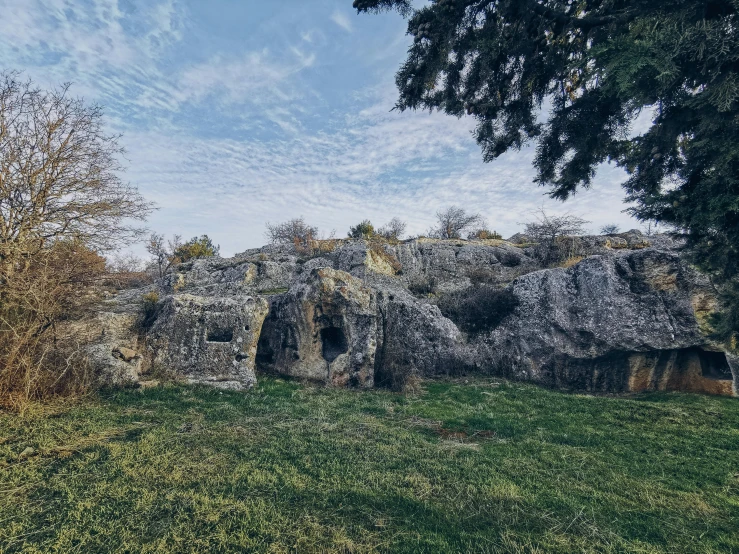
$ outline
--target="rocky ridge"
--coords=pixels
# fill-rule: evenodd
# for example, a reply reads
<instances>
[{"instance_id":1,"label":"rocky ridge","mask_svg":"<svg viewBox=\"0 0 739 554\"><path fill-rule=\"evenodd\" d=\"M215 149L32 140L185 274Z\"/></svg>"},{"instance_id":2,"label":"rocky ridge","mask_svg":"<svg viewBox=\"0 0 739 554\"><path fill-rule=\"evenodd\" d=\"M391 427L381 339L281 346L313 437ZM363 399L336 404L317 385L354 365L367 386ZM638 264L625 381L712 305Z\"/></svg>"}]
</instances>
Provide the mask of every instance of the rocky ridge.
<instances>
[{"instance_id":1,"label":"rocky ridge","mask_svg":"<svg viewBox=\"0 0 739 554\"><path fill-rule=\"evenodd\" d=\"M343 387L401 386L412 376L475 374L499 375L567 389L608 392L655 390L682 390L736 396L739 383L739 357L707 339L706 316L716 309L716 295L709 281L682 260L676 244L666 236L648 237L634 231L613 236L569 237L564 245L572 255L567 267L543 268L536 258L536 247L520 234L509 241L493 240L478 241L419 239L389 245L357 240L326 241L308 255L290 246L268 246L247 251L228 259L206 258L177 266L157 288L158 300L155 318L144 328L136 323L145 289L125 291L108 301L100 317L101 337L91 353L108 381L145 379L147 373L162 367L192 382L240 389L255 384L257 372L277 373Z\"/></svg>"}]
</instances>

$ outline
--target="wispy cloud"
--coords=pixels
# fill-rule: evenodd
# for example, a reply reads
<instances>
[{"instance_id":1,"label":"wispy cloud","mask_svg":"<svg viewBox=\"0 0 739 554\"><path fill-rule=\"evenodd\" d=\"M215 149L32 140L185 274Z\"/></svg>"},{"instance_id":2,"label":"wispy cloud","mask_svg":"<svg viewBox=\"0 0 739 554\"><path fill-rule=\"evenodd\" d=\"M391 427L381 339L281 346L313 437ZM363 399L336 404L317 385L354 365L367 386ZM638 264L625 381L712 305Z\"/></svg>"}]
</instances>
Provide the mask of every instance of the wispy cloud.
<instances>
[{"instance_id":1,"label":"wispy cloud","mask_svg":"<svg viewBox=\"0 0 739 554\"><path fill-rule=\"evenodd\" d=\"M330 18L334 23L346 31L352 33L354 29L350 19L345 13L338 10L335 10L330 17Z\"/></svg>"},{"instance_id":2,"label":"wispy cloud","mask_svg":"<svg viewBox=\"0 0 739 554\"><path fill-rule=\"evenodd\" d=\"M458 120L438 114L389 114L384 104L360 117L350 118L332 133L300 133L290 140L266 141L203 140L186 137L133 136L133 156L139 161L132 175L162 196L153 198L168 205L157 217L164 228L186 221L193 234L207 232L216 237L225 251L231 253L262 244L264 223L302 215L325 230L336 229L340 234L361 219L369 218L379 225L396 215L408 220L410 233L422 233L432 224L436 210L454 204L482 213L496 230L510 236L542 205L554 212L573 211L593 221L593 227L612 220L626 227L632 222L618 210L623 193L618 185L620 172L606 169L597 191L584 191L567 205L550 200L532 182L531 151L509 154L492 164L483 164L477 151L470 148L470 121ZM167 153L162 153L160 144L167 144Z\"/></svg>"},{"instance_id":3,"label":"wispy cloud","mask_svg":"<svg viewBox=\"0 0 739 554\"><path fill-rule=\"evenodd\" d=\"M7 0L3 8L3 16L0 20L0 33L3 37L0 49L3 58L17 58L30 65L44 64L49 71L60 73L73 68L79 74L96 71L103 67L112 67L122 70L149 66L162 52L181 39L182 11L174 0L156 0L136 8L136 25L131 25L131 14L123 10L117 0L91 0L83 3L70 0Z\"/></svg>"},{"instance_id":4,"label":"wispy cloud","mask_svg":"<svg viewBox=\"0 0 739 554\"><path fill-rule=\"evenodd\" d=\"M392 77L403 49L402 21L385 36L363 31L359 22L336 10L328 20L310 8L294 14L294 27L272 26L263 40L249 41L242 37L258 30L258 23L244 30L240 21L226 42L213 47L219 29L192 29L203 23L176 0L155 0L127 9L130 4L115 0L3 0L3 16L0 20L0 66L24 69L43 85L74 80L77 93L104 104L111 127L124 133L129 168L126 177L162 208L151 218L152 229L189 236L209 233L227 255L263 243L264 223L304 215L312 224L343 234L349 226L367 217L379 225L396 215L408 221L410 233L423 233L432 223L436 210L452 204L483 213L492 227L507 236L517 231L533 210L542 205L555 212L573 211L593 221L593 228L608 221L631 227L635 223L622 213L622 171L606 167L599 174L596 185L564 205L550 200L532 183L531 150L510 153L491 164L484 164L471 136L475 121L436 114L391 112L397 96ZM373 56L350 57L350 46L368 42L378 45ZM224 19L228 19L232 5L223 2ZM207 36L207 43L199 43L192 36Z\"/></svg>"},{"instance_id":5,"label":"wispy cloud","mask_svg":"<svg viewBox=\"0 0 739 554\"><path fill-rule=\"evenodd\" d=\"M178 96L184 100L202 100L207 97L215 95L230 103L237 103L254 98L255 91L265 91L268 96L279 102L291 100L294 95L283 87L293 75L313 65L316 56L307 54L297 49L291 49L296 59L291 62L280 62L270 59L269 51L252 52L236 59L226 59L219 55L205 62L188 68L179 79L180 92Z\"/></svg>"}]
</instances>

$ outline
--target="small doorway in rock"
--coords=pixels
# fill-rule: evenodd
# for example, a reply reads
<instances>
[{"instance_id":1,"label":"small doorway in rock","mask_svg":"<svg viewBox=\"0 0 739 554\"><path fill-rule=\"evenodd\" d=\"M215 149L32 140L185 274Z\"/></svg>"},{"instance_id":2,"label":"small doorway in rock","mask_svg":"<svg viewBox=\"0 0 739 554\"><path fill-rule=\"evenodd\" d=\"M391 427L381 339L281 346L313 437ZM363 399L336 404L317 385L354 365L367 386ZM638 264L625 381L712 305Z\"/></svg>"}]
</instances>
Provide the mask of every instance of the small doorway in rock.
<instances>
[{"instance_id":1,"label":"small doorway in rock","mask_svg":"<svg viewBox=\"0 0 739 554\"><path fill-rule=\"evenodd\" d=\"M214 327L209 329L206 338L207 342L216 343L228 343L232 341L233 337L233 330L229 328Z\"/></svg>"},{"instance_id":2,"label":"small doorway in rock","mask_svg":"<svg viewBox=\"0 0 739 554\"><path fill-rule=\"evenodd\" d=\"M338 356L348 351L348 345L346 336L343 330L337 327L327 327L320 330L322 345L322 354L324 358L328 363L332 363Z\"/></svg>"}]
</instances>

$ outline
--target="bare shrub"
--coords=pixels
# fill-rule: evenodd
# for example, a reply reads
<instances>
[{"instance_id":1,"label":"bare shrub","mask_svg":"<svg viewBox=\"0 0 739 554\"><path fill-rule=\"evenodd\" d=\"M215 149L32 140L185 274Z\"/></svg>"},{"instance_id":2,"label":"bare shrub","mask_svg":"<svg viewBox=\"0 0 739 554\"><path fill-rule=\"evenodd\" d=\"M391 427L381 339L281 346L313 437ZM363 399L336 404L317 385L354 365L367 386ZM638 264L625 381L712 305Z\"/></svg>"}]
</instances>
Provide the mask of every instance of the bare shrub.
<instances>
[{"instance_id":1,"label":"bare shrub","mask_svg":"<svg viewBox=\"0 0 739 554\"><path fill-rule=\"evenodd\" d=\"M168 242L163 234L152 233L150 236L146 246L148 253L152 256L153 262L157 270L160 281L174 262L175 258L175 253L182 245L182 240L180 235L174 235Z\"/></svg>"},{"instance_id":2,"label":"bare shrub","mask_svg":"<svg viewBox=\"0 0 739 554\"><path fill-rule=\"evenodd\" d=\"M546 265L557 262L564 258L579 255L575 250L578 242L572 240L568 241L563 239L576 235L581 235L585 233L585 225L590 222L586 220L571 214L566 214L559 216L547 214L542 207L535 215L535 220L525 224L524 234L531 238L537 245L535 252L540 261Z\"/></svg>"},{"instance_id":3,"label":"bare shrub","mask_svg":"<svg viewBox=\"0 0 739 554\"><path fill-rule=\"evenodd\" d=\"M611 223L613 224L609 224L603 225L600 229L600 234L605 235L611 235L619 233L620 229L620 227L616 224Z\"/></svg>"},{"instance_id":4,"label":"bare shrub","mask_svg":"<svg viewBox=\"0 0 739 554\"><path fill-rule=\"evenodd\" d=\"M13 278L3 283L0 311L0 405L21 411L30 401L43 400L55 396L79 392L88 385L87 363L84 353L87 338L84 333L77 332L75 323L89 319L92 308L98 300L94 285L105 273L105 259L78 242L60 241L49 248L37 253L13 273Z\"/></svg>"},{"instance_id":5,"label":"bare shrub","mask_svg":"<svg viewBox=\"0 0 739 554\"><path fill-rule=\"evenodd\" d=\"M429 231L429 235L436 238L445 239L460 239L465 232L478 225L484 224L484 221L479 214L471 214L462 209L455 206L452 206L444 210L441 210L436 213L437 221L437 226L433 228Z\"/></svg>"},{"instance_id":6,"label":"bare shrub","mask_svg":"<svg viewBox=\"0 0 739 554\"><path fill-rule=\"evenodd\" d=\"M106 268L109 273L138 273L146 271L146 262L141 258L132 253L116 253L107 261Z\"/></svg>"},{"instance_id":7,"label":"bare shrub","mask_svg":"<svg viewBox=\"0 0 739 554\"><path fill-rule=\"evenodd\" d=\"M406 223L397 217L393 217L388 223L381 227L376 232L376 234L391 242L396 242L402 239L406 229L407 225Z\"/></svg>"},{"instance_id":8,"label":"bare shrub","mask_svg":"<svg viewBox=\"0 0 739 554\"><path fill-rule=\"evenodd\" d=\"M106 263L106 274L102 284L107 287L113 287L117 289L126 289L142 287L151 283L154 281L154 276L151 272L147 271L147 264L139 257L130 253L124 254L116 254Z\"/></svg>"},{"instance_id":9,"label":"bare shrub","mask_svg":"<svg viewBox=\"0 0 739 554\"><path fill-rule=\"evenodd\" d=\"M318 228L307 224L302 217L277 224L267 223L267 230L265 235L271 244L293 245L297 253L305 259L316 257L333 251L340 242L335 236L335 231L331 231L328 236L320 234Z\"/></svg>"},{"instance_id":10,"label":"bare shrub","mask_svg":"<svg viewBox=\"0 0 739 554\"><path fill-rule=\"evenodd\" d=\"M317 239L319 236L318 228L307 224L302 216L282 223L274 224L266 223L267 230L265 235L269 242L273 244L292 244L296 246L308 247L312 241Z\"/></svg>"},{"instance_id":11,"label":"bare shrub","mask_svg":"<svg viewBox=\"0 0 739 554\"><path fill-rule=\"evenodd\" d=\"M663 231L663 225L659 222L655 222L649 219L643 227L642 231L645 236L650 237Z\"/></svg>"}]
</instances>

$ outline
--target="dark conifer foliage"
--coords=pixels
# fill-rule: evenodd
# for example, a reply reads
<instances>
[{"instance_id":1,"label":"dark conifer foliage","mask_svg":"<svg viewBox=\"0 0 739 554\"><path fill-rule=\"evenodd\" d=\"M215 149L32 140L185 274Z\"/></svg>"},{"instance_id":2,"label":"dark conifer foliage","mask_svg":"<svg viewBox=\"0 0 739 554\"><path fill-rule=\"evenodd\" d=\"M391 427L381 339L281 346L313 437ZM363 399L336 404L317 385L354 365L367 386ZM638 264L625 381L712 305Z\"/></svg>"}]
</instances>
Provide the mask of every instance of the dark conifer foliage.
<instances>
[{"instance_id":1,"label":"dark conifer foliage","mask_svg":"<svg viewBox=\"0 0 739 554\"><path fill-rule=\"evenodd\" d=\"M739 330L739 152L739 0L438 0L416 11L407 0L355 0L358 12L394 9L409 17L408 31L415 39L395 79L400 93L397 109L438 109L455 116L470 115L477 119L475 134L485 162L532 142L536 144L536 182L549 188L551 197L563 200L591 183L598 165L609 160L628 170L628 178L624 184L633 216L666 224L684 235L698 265L708 271L725 292L731 306L717 326L724 338ZM652 115L652 125L637 137L630 131L637 116L644 112Z\"/></svg>"}]
</instances>

